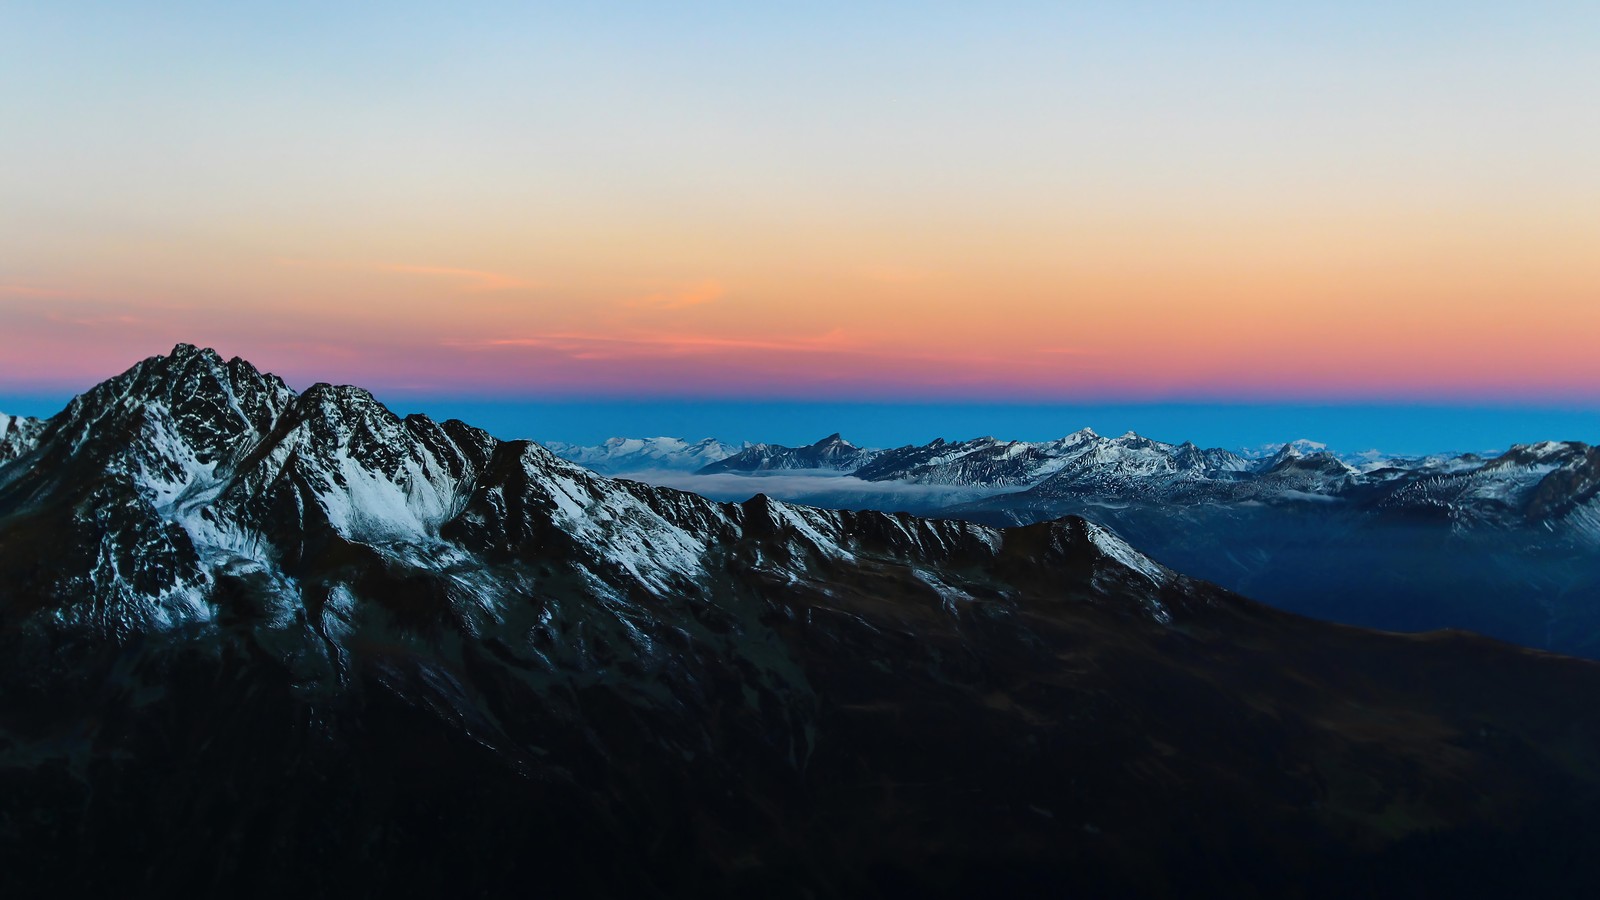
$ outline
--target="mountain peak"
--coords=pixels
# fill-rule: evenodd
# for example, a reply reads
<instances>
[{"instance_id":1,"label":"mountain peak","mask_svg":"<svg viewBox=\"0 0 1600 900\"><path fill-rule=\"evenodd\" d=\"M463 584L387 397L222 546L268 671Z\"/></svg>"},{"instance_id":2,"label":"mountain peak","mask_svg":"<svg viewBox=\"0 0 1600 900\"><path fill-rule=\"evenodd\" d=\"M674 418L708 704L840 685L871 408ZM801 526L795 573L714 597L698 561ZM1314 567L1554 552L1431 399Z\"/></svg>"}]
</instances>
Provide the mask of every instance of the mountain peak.
<instances>
[{"instance_id":1,"label":"mountain peak","mask_svg":"<svg viewBox=\"0 0 1600 900\"><path fill-rule=\"evenodd\" d=\"M0 463L25 455L37 442L45 424L42 420L26 417L18 417L0 413Z\"/></svg>"},{"instance_id":2,"label":"mountain peak","mask_svg":"<svg viewBox=\"0 0 1600 900\"><path fill-rule=\"evenodd\" d=\"M81 396L87 398L178 402L205 394L221 393L238 394L242 392L266 390L275 393L292 393L281 379L274 375L263 373L246 360L236 357L226 361L212 348L202 348L192 344L181 343L174 346L170 354L147 357L122 373L96 386Z\"/></svg>"},{"instance_id":3,"label":"mountain peak","mask_svg":"<svg viewBox=\"0 0 1600 900\"><path fill-rule=\"evenodd\" d=\"M207 357L221 362L221 358L214 348L207 347L202 348L194 344L181 342L174 345L168 356L169 359L182 359L194 357Z\"/></svg>"},{"instance_id":4,"label":"mountain peak","mask_svg":"<svg viewBox=\"0 0 1600 900\"><path fill-rule=\"evenodd\" d=\"M114 454L130 443L146 444L159 436L161 445L185 447L202 464L233 452L240 441L251 441L262 436L294 401L296 396L278 376L264 374L244 360L225 361L212 349L178 343L170 355L149 357L73 399L53 421L75 454L85 441L100 445L100 451Z\"/></svg>"},{"instance_id":5,"label":"mountain peak","mask_svg":"<svg viewBox=\"0 0 1600 900\"><path fill-rule=\"evenodd\" d=\"M308 388L301 396L302 403L332 403L341 405L354 404L375 404L379 402L368 390L352 385L337 385L325 382L319 382Z\"/></svg>"}]
</instances>

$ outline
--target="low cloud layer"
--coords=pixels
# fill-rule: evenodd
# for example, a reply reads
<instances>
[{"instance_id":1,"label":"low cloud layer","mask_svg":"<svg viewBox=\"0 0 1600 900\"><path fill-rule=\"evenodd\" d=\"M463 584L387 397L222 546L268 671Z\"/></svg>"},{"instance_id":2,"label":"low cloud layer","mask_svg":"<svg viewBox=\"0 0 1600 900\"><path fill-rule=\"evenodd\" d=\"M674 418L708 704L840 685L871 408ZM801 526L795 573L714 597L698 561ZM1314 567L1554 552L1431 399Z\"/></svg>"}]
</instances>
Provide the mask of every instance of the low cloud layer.
<instances>
[{"instance_id":1,"label":"low cloud layer","mask_svg":"<svg viewBox=\"0 0 1600 900\"><path fill-rule=\"evenodd\" d=\"M1015 487L993 488L865 481L850 475L806 471L741 474L723 473L700 475L678 471L656 469L616 473L613 477L630 479L655 485L693 492L715 500L740 502L760 493L782 500L820 506L877 509L892 511L923 511L944 508L982 498L1015 491Z\"/></svg>"}]
</instances>

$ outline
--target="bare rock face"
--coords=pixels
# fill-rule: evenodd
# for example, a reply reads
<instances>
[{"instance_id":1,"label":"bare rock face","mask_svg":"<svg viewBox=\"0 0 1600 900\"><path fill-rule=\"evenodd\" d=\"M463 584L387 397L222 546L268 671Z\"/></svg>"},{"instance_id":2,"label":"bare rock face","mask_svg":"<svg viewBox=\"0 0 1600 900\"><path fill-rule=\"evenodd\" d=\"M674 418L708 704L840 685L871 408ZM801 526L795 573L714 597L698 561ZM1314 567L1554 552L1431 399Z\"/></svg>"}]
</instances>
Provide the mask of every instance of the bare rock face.
<instances>
[{"instance_id":1,"label":"bare rock face","mask_svg":"<svg viewBox=\"0 0 1600 900\"><path fill-rule=\"evenodd\" d=\"M1278 612L1159 566L1105 528L1074 517L1011 529L882 513L815 510L758 496L741 505L599 476L528 442L501 442L461 422L397 417L363 390L319 384L299 394L243 362L182 345L95 388L31 431L0 470L0 879L20 892L346 896L916 896L1077 892L1103 895L1412 895L1500 888L1555 894L1596 874L1588 850L1600 787L1600 668L1456 633L1405 637L1321 624ZM1185 449L1189 467L1229 465Z\"/></svg>"}]
</instances>

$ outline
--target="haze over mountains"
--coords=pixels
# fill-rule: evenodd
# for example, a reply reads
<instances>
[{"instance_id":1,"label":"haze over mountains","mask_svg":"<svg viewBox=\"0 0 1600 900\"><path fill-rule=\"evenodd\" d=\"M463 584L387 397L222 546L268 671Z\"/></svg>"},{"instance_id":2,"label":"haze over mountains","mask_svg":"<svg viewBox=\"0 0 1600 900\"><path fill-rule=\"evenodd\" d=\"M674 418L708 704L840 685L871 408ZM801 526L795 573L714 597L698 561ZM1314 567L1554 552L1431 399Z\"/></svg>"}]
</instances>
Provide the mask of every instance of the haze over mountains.
<instances>
[{"instance_id":1,"label":"haze over mountains","mask_svg":"<svg viewBox=\"0 0 1600 900\"><path fill-rule=\"evenodd\" d=\"M1104 527L1075 516L1019 527L793 506L762 495L736 505L591 472L526 441L502 442L462 422L396 416L363 389L319 384L299 393L243 361L182 345L88 391L48 421L7 425L15 454L0 466L0 869L18 893L197 894L225 884L234 896L492 895L529 889L579 896L889 897L1080 890L1096 896L1329 896L1567 890L1596 876L1585 825L1600 808L1600 667L1456 633L1403 637L1328 625L1270 609L1156 563ZM938 456L903 462L920 472Z\"/></svg>"},{"instance_id":2,"label":"haze over mountains","mask_svg":"<svg viewBox=\"0 0 1600 900\"><path fill-rule=\"evenodd\" d=\"M1600 656L1600 450L1580 442L1556 441L1519 445L1497 455L1451 454L1395 458L1372 452L1340 456L1309 440L1243 452L1160 442L1131 433L1110 439L1085 428L1053 442L1021 442L987 437L878 450L855 448L836 434L808 447L752 446L689 474L622 470L597 456L592 463L618 474L735 500L760 492L829 507L904 510L1000 525L1032 523L1075 513L1108 525L1167 564L1294 611L1345 622L1402 631L1459 626L1536 647Z\"/></svg>"}]
</instances>

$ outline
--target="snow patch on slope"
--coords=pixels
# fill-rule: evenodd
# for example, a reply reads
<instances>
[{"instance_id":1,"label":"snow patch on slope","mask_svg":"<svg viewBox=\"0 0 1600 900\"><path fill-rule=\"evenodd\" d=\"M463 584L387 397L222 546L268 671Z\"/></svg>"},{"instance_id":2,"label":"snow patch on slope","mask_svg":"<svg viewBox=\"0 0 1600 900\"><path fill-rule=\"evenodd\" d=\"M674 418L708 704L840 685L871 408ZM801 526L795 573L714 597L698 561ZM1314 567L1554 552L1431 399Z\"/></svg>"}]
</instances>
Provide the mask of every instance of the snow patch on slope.
<instances>
[{"instance_id":1,"label":"snow patch on slope","mask_svg":"<svg viewBox=\"0 0 1600 900\"><path fill-rule=\"evenodd\" d=\"M1108 557L1142 575L1158 585L1165 584L1171 575L1170 571L1138 551L1114 533L1100 525L1085 521L1085 532L1090 542Z\"/></svg>"},{"instance_id":2,"label":"snow patch on slope","mask_svg":"<svg viewBox=\"0 0 1600 900\"><path fill-rule=\"evenodd\" d=\"M704 542L674 525L626 491L621 491L587 471L569 463L553 460L544 450L530 448L523 461L530 471L538 473L538 483L555 507L556 524L602 558L627 571L654 593L664 596L673 590L673 576L695 580L702 572L701 561L707 549Z\"/></svg>"},{"instance_id":3,"label":"snow patch on slope","mask_svg":"<svg viewBox=\"0 0 1600 900\"><path fill-rule=\"evenodd\" d=\"M968 593L948 584L931 571L913 567L911 571L915 577L931 588L941 598L943 610L953 615L958 613L959 604L973 602L975 598Z\"/></svg>"}]
</instances>

